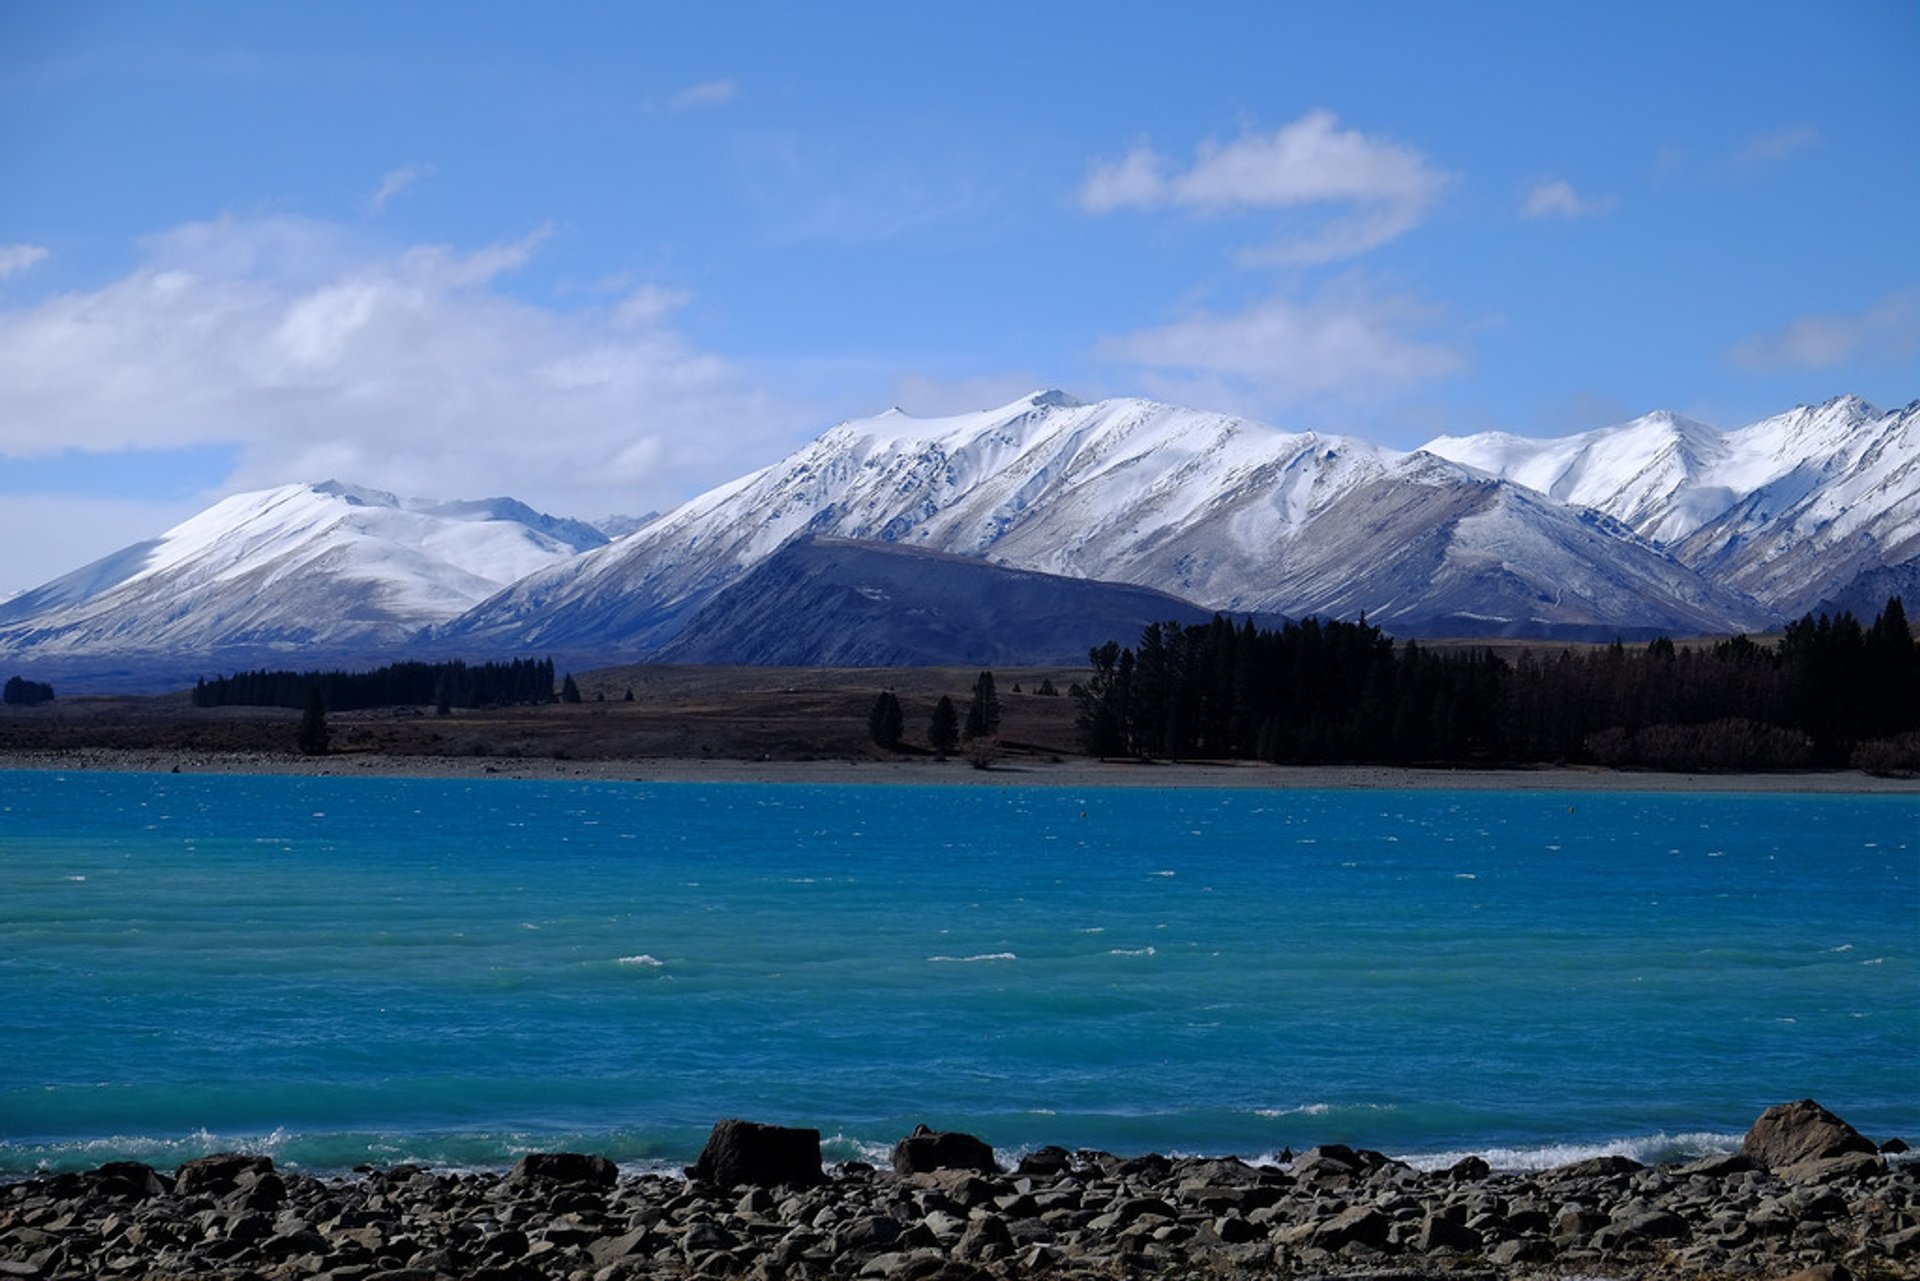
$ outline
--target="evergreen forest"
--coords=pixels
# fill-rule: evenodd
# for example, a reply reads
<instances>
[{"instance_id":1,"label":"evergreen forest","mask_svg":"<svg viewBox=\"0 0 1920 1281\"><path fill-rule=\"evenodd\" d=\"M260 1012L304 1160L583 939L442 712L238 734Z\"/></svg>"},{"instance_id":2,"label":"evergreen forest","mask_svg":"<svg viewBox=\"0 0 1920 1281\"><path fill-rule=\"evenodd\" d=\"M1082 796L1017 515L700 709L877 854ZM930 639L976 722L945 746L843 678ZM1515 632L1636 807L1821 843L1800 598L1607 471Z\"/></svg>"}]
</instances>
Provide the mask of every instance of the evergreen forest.
<instances>
[{"instance_id":1,"label":"evergreen forest","mask_svg":"<svg viewBox=\"0 0 1920 1281\"><path fill-rule=\"evenodd\" d=\"M519 659L470 665L460 661L439 663L401 662L366 672L261 670L211 680L201 679L191 693L195 707L250 706L306 707L309 691L317 688L327 711L345 711L373 707L431 704L441 709L548 703L555 701L554 665L551 659Z\"/></svg>"},{"instance_id":2,"label":"evergreen forest","mask_svg":"<svg viewBox=\"0 0 1920 1281\"><path fill-rule=\"evenodd\" d=\"M1270 631L1217 616L1208 624L1151 624L1132 649L1111 641L1091 651L1092 677L1076 690L1080 739L1088 753L1107 757L1251 759L1293 763L1375 762L1480 764L1570 762L1685 770L1859 766L1882 771L1920 768L1920 659L1900 599L1894 597L1869 626L1847 613L1802 617L1769 644L1742 637L1682 648L1663 638L1631 649L1621 643L1579 651L1523 650L1512 663L1485 648L1436 651L1409 641L1399 646L1373 624L1307 619Z\"/></svg>"}]
</instances>

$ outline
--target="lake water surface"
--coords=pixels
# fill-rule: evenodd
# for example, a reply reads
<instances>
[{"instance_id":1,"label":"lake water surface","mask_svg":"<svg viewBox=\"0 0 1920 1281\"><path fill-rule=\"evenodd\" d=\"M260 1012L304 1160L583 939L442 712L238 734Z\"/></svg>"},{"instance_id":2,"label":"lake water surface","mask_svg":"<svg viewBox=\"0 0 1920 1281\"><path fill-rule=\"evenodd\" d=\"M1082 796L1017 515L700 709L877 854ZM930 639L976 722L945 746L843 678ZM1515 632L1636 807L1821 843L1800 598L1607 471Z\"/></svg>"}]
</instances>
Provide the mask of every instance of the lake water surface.
<instances>
[{"instance_id":1,"label":"lake water surface","mask_svg":"<svg viewBox=\"0 0 1920 1281\"><path fill-rule=\"evenodd\" d=\"M918 1122L972 1130L1007 1152L1041 1144L1255 1156L1324 1141L1348 1141L1435 1163L1474 1150L1509 1165L1542 1165L1605 1149L1650 1159L1730 1146L1765 1105L1811 1095L1874 1136L1920 1137L1920 802L1913 797L726 785L0 772L0 1175L133 1156L159 1164L239 1146L313 1169L402 1160L501 1166L531 1148L580 1147L636 1164L686 1162L723 1115L821 1127L832 1159L877 1153Z\"/></svg>"}]
</instances>

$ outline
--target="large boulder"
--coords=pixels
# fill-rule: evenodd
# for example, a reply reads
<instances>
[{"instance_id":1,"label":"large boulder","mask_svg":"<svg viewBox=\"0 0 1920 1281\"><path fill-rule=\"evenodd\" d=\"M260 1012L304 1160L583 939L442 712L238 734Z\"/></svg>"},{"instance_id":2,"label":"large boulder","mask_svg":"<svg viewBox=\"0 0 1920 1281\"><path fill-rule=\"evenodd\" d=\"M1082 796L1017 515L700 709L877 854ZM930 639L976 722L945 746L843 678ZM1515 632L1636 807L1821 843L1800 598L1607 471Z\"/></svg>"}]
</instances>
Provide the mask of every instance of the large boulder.
<instances>
[{"instance_id":1,"label":"large boulder","mask_svg":"<svg viewBox=\"0 0 1920 1281\"><path fill-rule=\"evenodd\" d=\"M617 1168L612 1161L602 1156L569 1152L527 1153L516 1164L510 1177L518 1183L543 1182L609 1188L617 1182Z\"/></svg>"},{"instance_id":2,"label":"large boulder","mask_svg":"<svg viewBox=\"0 0 1920 1281\"><path fill-rule=\"evenodd\" d=\"M1876 1144L1810 1098L1768 1108L1746 1134L1741 1152L1763 1166L1775 1171L1809 1162L1857 1155L1876 1156Z\"/></svg>"},{"instance_id":3,"label":"large boulder","mask_svg":"<svg viewBox=\"0 0 1920 1281\"><path fill-rule=\"evenodd\" d=\"M243 1187L249 1187L274 1169L271 1158L261 1155L219 1153L187 1161L180 1166L175 1177L175 1193L182 1197L198 1195L225 1196Z\"/></svg>"},{"instance_id":4,"label":"large boulder","mask_svg":"<svg viewBox=\"0 0 1920 1281\"><path fill-rule=\"evenodd\" d=\"M940 1170L968 1170L986 1174L997 1173L997 1168L992 1147L975 1136L961 1132L939 1132L921 1124L907 1137L900 1140L894 1147L892 1161L896 1173L902 1176L929 1173Z\"/></svg>"},{"instance_id":5,"label":"large boulder","mask_svg":"<svg viewBox=\"0 0 1920 1281\"><path fill-rule=\"evenodd\" d=\"M103 1164L94 1171L91 1178L94 1188L100 1195L139 1200L165 1195L170 1189L170 1182L162 1178L153 1167L139 1161L116 1161Z\"/></svg>"},{"instance_id":6,"label":"large boulder","mask_svg":"<svg viewBox=\"0 0 1920 1281\"><path fill-rule=\"evenodd\" d=\"M698 1159L687 1172L691 1178L725 1187L742 1186L814 1185L824 1181L820 1152L821 1135L818 1129L785 1127L727 1118L716 1123Z\"/></svg>"}]
</instances>

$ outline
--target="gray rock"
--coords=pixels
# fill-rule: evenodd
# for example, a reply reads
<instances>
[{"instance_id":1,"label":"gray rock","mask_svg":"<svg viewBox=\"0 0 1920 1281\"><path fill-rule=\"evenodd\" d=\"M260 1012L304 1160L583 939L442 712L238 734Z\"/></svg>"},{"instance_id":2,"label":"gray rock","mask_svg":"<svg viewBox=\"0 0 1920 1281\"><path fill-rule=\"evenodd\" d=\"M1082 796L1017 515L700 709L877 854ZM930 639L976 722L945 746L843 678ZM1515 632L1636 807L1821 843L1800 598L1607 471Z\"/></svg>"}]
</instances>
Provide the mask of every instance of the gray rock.
<instances>
[{"instance_id":1,"label":"gray rock","mask_svg":"<svg viewBox=\"0 0 1920 1281\"><path fill-rule=\"evenodd\" d=\"M1879 1149L1850 1125L1809 1098L1768 1108L1749 1130L1742 1144L1742 1152L1766 1168L1775 1170L1803 1163L1857 1154L1873 1156Z\"/></svg>"},{"instance_id":2,"label":"gray rock","mask_svg":"<svg viewBox=\"0 0 1920 1281\"><path fill-rule=\"evenodd\" d=\"M1428 1213L1422 1218L1419 1229L1411 1239L1412 1248L1422 1253L1445 1249L1465 1252L1479 1249L1482 1243L1481 1234L1462 1223L1442 1214Z\"/></svg>"},{"instance_id":3,"label":"gray rock","mask_svg":"<svg viewBox=\"0 0 1920 1281\"><path fill-rule=\"evenodd\" d=\"M1361 1205L1349 1208L1315 1225L1309 1238L1312 1245L1334 1252L1353 1243L1380 1249L1388 1244L1393 1225L1392 1220L1370 1205Z\"/></svg>"},{"instance_id":4,"label":"gray rock","mask_svg":"<svg viewBox=\"0 0 1920 1281\"><path fill-rule=\"evenodd\" d=\"M611 1161L602 1156L569 1152L528 1153L517 1162L510 1177L514 1182L568 1184L602 1188L612 1188L617 1178L617 1169Z\"/></svg>"},{"instance_id":5,"label":"gray rock","mask_svg":"<svg viewBox=\"0 0 1920 1281\"><path fill-rule=\"evenodd\" d=\"M921 1125L894 1146L892 1162L896 1174L906 1176L950 1169L970 1170L988 1174L998 1173L992 1147L975 1136L960 1132L938 1132Z\"/></svg>"},{"instance_id":6,"label":"gray rock","mask_svg":"<svg viewBox=\"0 0 1920 1281\"><path fill-rule=\"evenodd\" d=\"M728 1187L750 1184L767 1186L819 1184L825 1177L820 1162L820 1130L769 1125L737 1119L727 1119L716 1123L696 1164L687 1171L693 1179Z\"/></svg>"},{"instance_id":7,"label":"gray rock","mask_svg":"<svg viewBox=\"0 0 1920 1281\"><path fill-rule=\"evenodd\" d=\"M175 1194L182 1197L199 1195L224 1196L234 1192L243 1176L264 1174L273 1171L273 1161L266 1156L229 1153L221 1153L191 1160L182 1164L176 1173L174 1181Z\"/></svg>"},{"instance_id":8,"label":"gray rock","mask_svg":"<svg viewBox=\"0 0 1920 1281\"><path fill-rule=\"evenodd\" d=\"M1844 1155L1806 1160L1775 1169L1774 1173L1787 1182L1803 1184L1823 1184L1872 1176L1885 1169L1885 1159L1876 1154L1851 1153Z\"/></svg>"}]
</instances>

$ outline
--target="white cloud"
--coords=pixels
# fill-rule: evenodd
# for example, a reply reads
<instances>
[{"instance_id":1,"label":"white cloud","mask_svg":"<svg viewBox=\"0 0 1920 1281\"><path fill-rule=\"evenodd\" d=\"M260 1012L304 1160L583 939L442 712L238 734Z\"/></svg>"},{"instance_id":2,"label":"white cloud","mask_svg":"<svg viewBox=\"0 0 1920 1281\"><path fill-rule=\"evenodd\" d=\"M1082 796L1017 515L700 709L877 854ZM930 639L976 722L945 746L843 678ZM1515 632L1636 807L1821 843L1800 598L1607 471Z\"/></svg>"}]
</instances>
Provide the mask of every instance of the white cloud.
<instances>
[{"instance_id":1,"label":"white cloud","mask_svg":"<svg viewBox=\"0 0 1920 1281\"><path fill-rule=\"evenodd\" d=\"M1551 180L1538 183L1530 190L1522 207L1522 216L1531 219L1555 217L1576 218L1584 216L1596 216L1610 211L1616 203L1612 197L1583 197L1577 193L1572 184L1564 180Z\"/></svg>"},{"instance_id":2,"label":"white cloud","mask_svg":"<svg viewBox=\"0 0 1920 1281\"><path fill-rule=\"evenodd\" d=\"M48 257L50 251L42 246L23 243L0 245L0 280L31 268Z\"/></svg>"},{"instance_id":3,"label":"white cloud","mask_svg":"<svg viewBox=\"0 0 1920 1281\"><path fill-rule=\"evenodd\" d=\"M404 493L453 497L506 493L566 515L662 508L740 471L740 459L772 455L814 426L812 416L776 405L739 367L689 342L670 322L687 295L646 284L572 311L528 303L496 284L537 252L546 231L469 252L428 244L385 255L359 252L336 226L290 220L258 222L228 217L150 237L139 269L102 287L0 310L0 457L220 445L238 450L239 464L227 487L249 488L336 476Z\"/></svg>"},{"instance_id":4,"label":"white cloud","mask_svg":"<svg viewBox=\"0 0 1920 1281\"><path fill-rule=\"evenodd\" d=\"M1830 368L1856 361L1879 364L1891 364L1912 359L1920 350L1920 289L1908 288L1894 293L1858 313L1847 315L1810 315L1799 318L1779 331L1754 337L1735 345L1728 354L1736 364L1757 371Z\"/></svg>"},{"instance_id":5,"label":"white cloud","mask_svg":"<svg viewBox=\"0 0 1920 1281\"><path fill-rule=\"evenodd\" d=\"M669 100L669 109L675 112L724 105L733 101L738 95L738 86L732 78L723 78L691 85L676 92Z\"/></svg>"},{"instance_id":6,"label":"white cloud","mask_svg":"<svg viewBox=\"0 0 1920 1281\"><path fill-rule=\"evenodd\" d=\"M421 178L432 171L432 166L411 164L388 172L383 178L377 189L368 197L367 204L370 211L376 213L383 211L388 202L411 186Z\"/></svg>"},{"instance_id":7,"label":"white cloud","mask_svg":"<svg viewBox=\"0 0 1920 1281\"><path fill-rule=\"evenodd\" d=\"M1149 146L1143 144L1134 148L1117 161L1102 161L1093 166L1081 187L1080 200L1083 209L1093 214L1104 214L1126 207L1151 207L1166 203L1169 197L1169 185L1165 176L1166 160Z\"/></svg>"},{"instance_id":8,"label":"white cloud","mask_svg":"<svg viewBox=\"0 0 1920 1281\"><path fill-rule=\"evenodd\" d=\"M1739 149L1734 158L1735 166L1744 169L1754 169L1781 161L1818 144L1821 140L1821 134L1811 126L1802 124L1783 127L1750 139Z\"/></svg>"},{"instance_id":9,"label":"white cloud","mask_svg":"<svg viewBox=\"0 0 1920 1281\"><path fill-rule=\"evenodd\" d=\"M1191 166L1182 171L1148 145L1136 146L1120 159L1096 163L1081 186L1080 203L1088 213L1103 214L1124 208L1174 207L1208 214L1329 207L1324 225L1253 254L1256 260L1313 265L1361 254L1418 226L1452 178L1413 148L1340 127L1333 112L1316 111L1271 133L1246 133L1229 143L1207 142L1200 147Z\"/></svg>"},{"instance_id":10,"label":"white cloud","mask_svg":"<svg viewBox=\"0 0 1920 1281\"><path fill-rule=\"evenodd\" d=\"M1102 341L1098 355L1185 378L1207 380L1235 392L1234 400L1266 407L1293 406L1327 398L1363 398L1459 371L1467 362L1461 350L1420 335L1438 318L1433 308L1414 299L1349 287L1330 291L1306 303L1274 296L1233 314L1200 313L1170 325Z\"/></svg>"}]
</instances>

